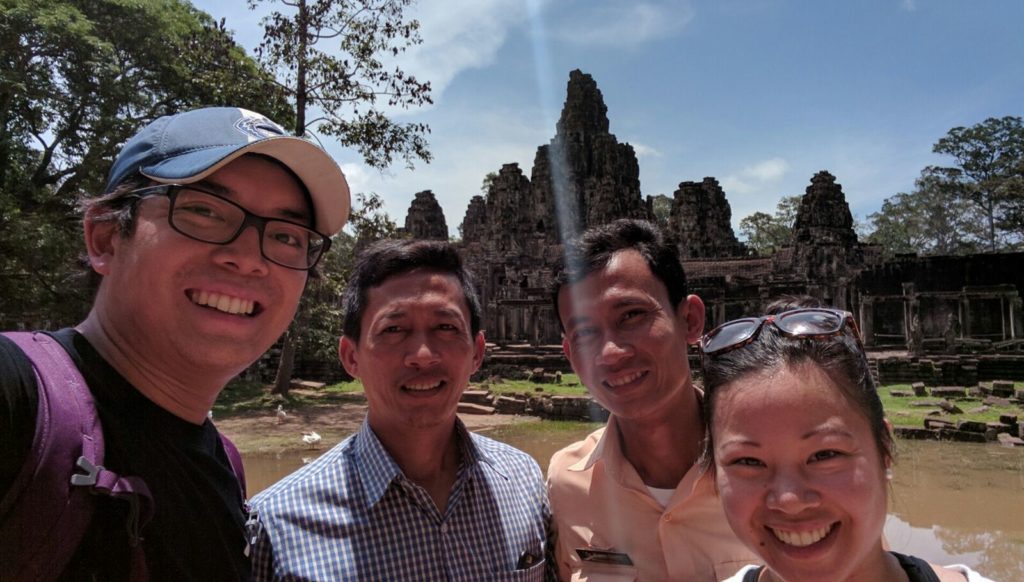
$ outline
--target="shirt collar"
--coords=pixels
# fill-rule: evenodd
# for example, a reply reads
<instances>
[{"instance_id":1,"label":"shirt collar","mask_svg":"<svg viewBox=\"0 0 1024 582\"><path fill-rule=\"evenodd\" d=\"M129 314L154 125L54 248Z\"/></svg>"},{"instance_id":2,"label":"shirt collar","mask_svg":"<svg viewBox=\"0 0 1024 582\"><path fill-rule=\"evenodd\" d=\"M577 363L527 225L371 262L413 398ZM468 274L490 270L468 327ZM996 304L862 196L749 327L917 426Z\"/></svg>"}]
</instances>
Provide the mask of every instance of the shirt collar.
<instances>
[{"instance_id":1,"label":"shirt collar","mask_svg":"<svg viewBox=\"0 0 1024 582\"><path fill-rule=\"evenodd\" d=\"M569 467L569 471L585 471L590 469L600 461L605 461L606 470L618 479L621 474L620 463L626 462L621 449L621 436L617 424L616 417L612 413L594 449L587 455ZM702 389L695 386L693 388L697 396L699 407L705 394Z\"/></svg>"},{"instance_id":2,"label":"shirt collar","mask_svg":"<svg viewBox=\"0 0 1024 582\"><path fill-rule=\"evenodd\" d=\"M355 438L355 453L359 468L357 472L367 496L368 505L373 506L381 499L392 481L396 478L402 476L402 472L396 463L383 446L369 425L368 421L365 417Z\"/></svg>"},{"instance_id":3,"label":"shirt collar","mask_svg":"<svg viewBox=\"0 0 1024 582\"><path fill-rule=\"evenodd\" d=\"M368 505L372 506L379 502L393 481L406 478L401 469L384 447L365 418L355 438L355 452L360 468L357 472L366 493ZM483 448L478 446L472 433L468 431L460 419L456 418L455 427L461 455L463 472L470 476L478 470L480 462L485 463L505 479L509 478L510 471L501 465L500 461Z\"/></svg>"},{"instance_id":4,"label":"shirt collar","mask_svg":"<svg viewBox=\"0 0 1024 582\"><path fill-rule=\"evenodd\" d=\"M610 459L621 458L619 435L615 416L611 415L596 444L592 451L587 455L569 467L569 471L585 471L591 469L598 461Z\"/></svg>"}]
</instances>

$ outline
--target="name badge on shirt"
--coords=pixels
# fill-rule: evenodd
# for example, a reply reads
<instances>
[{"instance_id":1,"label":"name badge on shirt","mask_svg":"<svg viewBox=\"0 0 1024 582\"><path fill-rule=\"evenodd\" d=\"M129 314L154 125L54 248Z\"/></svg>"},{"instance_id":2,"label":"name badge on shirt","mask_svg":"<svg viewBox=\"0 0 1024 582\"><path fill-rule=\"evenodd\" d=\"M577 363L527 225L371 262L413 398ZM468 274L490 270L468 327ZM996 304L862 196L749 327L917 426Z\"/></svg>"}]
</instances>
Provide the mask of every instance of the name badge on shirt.
<instances>
[{"instance_id":1,"label":"name badge on shirt","mask_svg":"<svg viewBox=\"0 0 1024 582\"><path fill-rule=\"evenodd\" d=\"M586 548L577 548L575 551L583 562L618 565L632 566L633 562L627 554L623 553L605 550L598 550Z\"/></svg>"}]
</instances>

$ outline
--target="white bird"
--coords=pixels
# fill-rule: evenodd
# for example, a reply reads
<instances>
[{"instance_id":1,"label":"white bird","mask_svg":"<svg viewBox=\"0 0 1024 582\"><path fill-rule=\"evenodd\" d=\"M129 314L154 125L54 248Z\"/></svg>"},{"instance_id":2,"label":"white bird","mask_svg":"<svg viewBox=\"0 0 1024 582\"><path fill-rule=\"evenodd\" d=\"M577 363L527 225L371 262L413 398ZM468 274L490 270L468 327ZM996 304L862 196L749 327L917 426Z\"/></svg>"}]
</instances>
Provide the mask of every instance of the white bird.
<instances>
[{"instance_id":1,"label":"white bird","mask_svg":"<svg viewBox=\"0 0 1024 582\"><path fill-rule=\"evenodd\" d=\"M276 410L277 423L283 423L287 417L287 413L283 410L283 405L279 404Z\"/></svg>"},{"instance_id":2,"label":"white bird","mask_svg":"<svg viewBox=\"0 0 1024 582\"><path fill-rule=\"evenodd\" d=\"M303 433L302 441L307 444L310 449L317 448L321 440L321 436L314 431L312 431L307 433Z\"/></svg>"}]
</instances>

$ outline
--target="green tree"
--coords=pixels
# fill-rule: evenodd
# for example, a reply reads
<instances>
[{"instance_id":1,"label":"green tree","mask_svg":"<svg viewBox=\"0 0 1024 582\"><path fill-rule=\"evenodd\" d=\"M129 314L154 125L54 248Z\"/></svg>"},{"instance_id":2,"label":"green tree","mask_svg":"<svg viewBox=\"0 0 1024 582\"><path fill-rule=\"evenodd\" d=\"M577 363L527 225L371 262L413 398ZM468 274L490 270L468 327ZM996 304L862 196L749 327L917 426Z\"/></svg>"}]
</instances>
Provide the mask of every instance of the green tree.
<instances>
[{"instance_id":1,"label":"green tree","mask_svg":"<svg viewBox=\"0 0 1024 582\"><path fill-rule=\"evenodd\" d=\"M236 46L222 26L183 0L0 0L0 257L0 323L6 326L23 322L32 325L66 325L80 318L88 307L91 291L76 277L80 272L76 260L82 249L75 199L82 193L96 193L103 187L105 174L120 145L142 125L159 116L198 105L232 104L258 110L291 121L289 104L255 62Z\"/></svg>"},{"instance_id":2,"label":"green tree","mask_svg":"<svg viewBox=\"0 0 1024 582\"><path fill-rule=\"evenodd\" d=\"M899 193L883 202L881 209L868 217L874 230L867 238L868 243L881 245L887 257L900 253L939 254L967 254L978 250L977 242L983 238L983 232L977 226L984 223L977 209L971 204L956 197L943 178L926 169L916 181L914 190L909 193Z\"/></svg>"},{"instance_id":3,"label":"green tree","mask_svg":"<svg viewBox=\"0 0 1024 582\"><path fill-rule=\"evenodd\" d=\"M320 361L335 361L337 357L338 340L342 333L342 322L343 314L340 300L359 251L367 245L377 240L397 237L398 226L383 209L383 200L375 193L357 194L347 228L351 233L342 231L332 239L332 247L318 266L319 276L310 279L302 299L299 312L301 317L305 318L305 325L300 326L301 333L296 334L295 350L306 357ZM287 389L278 392L275 385L275 393L287 394Z\"/></svg>"},{"instance_id":4,"label":"green tree","mask_svg":"<svg viewBox=\"0 0 1024 582\"><path fill-rule=\"evenodd\" d=\"M981 212L986 229L983 235L984 248L989 251L995 251L1008 242L1007 238L1019 238L1020 232L1006 232L1006 227L1020 229L1019 212L1024 192L1020 179L1024 157L1024 124L1021 117L1006 116L1001 118L990 118L971 127L954 127L934 145L933 152L952 156L955 166L934 166L927 169L959 200L971 203Z\"/></svg>"},{"instance_id":5,"label":"green tree","mask_svg":"<svg viewBox=\"0 0 1024 582\"><path fill-rule=\"evenodd\" d=\"M385 169L398 155L410 169L415 159L429 162L430 156L425 136L430 127L422 123L397 123L381 111L378 106L409 108L431 103L429 82L421 82L397 66L393 68L386 63L420 42L418 21L405 19L404 11L413 0L249 0L250 9L267 2L287 7L287 14L275 10L263 19L264 39L256 51L260 62L276 73L278 86L293 100L296 113L294 131L298 136L313 133L334 137L343 145L356 148L369 166ZM304 302L283 341L282 352L273 388L274 393L287 394L293 373L297 334L317 333L306 328L322 323L310 316L308 304Z\"/></svg>"},{"instance_id":6,"label":"green tree","mask_svg":"<svg viewBox=\"0 0 1024 582\"><path fill-rule=\"evenodd\" d=\"M410 108L432 103L429 82L421 82L391 62L408 48L421 43L418 21L406 19L404 12L413 0L249 0L250 9L262 3L280 4L288 8L288 14L275 10L263 19L264 39L256 52L260 61L276 74L278 84L293 100L296 112L295 133L301 135L313 128L319 134L335 137L343 145L356 148L369 166L387 168L398 155L410 168L416 159L429 162L431 158L425 136L430 128L424 123L399 123L389 118L379 107Z\"/></svg>"},{"instance_id":7,"label":"green tree","mask_svg":"<svg viewBox=\"0 0 1024 582\"><path fill-rule=\"evenodd\" d=\"M740 233L746 240L746 245L759 255L768 255L789 244L792 238L792 230L802 196L784 196L777 205L774 216L763 212L757 212L742 219L740 223Z\"/></svg>"},{"instance_id":8,"label":"green tree","mask_svg":"<svg viewBox=\"0 0 1024 582\"><path fill-rule=\"evenodd\" d=\"M487 173L484 178L482 182L480 191L482 196L487 197L489 193L491 187L494 182L498 177L498 173L493 171Z\"/></svg>"},{"instance_id":9,"label":"green tree","mask_svg":"<svg viewBox=\"0 0 1024 582\"><path fill-rule=\"evenodd\" d=\"M664 228L668 223L671 213L673 199L664 194L658 194L650 197L650 203L655 221L660 227Z\"/></svg>"}]
</instances>

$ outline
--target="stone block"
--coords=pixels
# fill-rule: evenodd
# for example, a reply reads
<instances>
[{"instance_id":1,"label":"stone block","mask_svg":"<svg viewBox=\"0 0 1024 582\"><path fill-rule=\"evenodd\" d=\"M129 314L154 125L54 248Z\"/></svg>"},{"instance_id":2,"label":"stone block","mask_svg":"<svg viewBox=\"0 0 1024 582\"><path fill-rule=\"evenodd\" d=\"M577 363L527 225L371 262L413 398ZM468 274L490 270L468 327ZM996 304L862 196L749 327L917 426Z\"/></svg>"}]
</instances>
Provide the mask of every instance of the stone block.
<instances>
[{"instance_id":1,"label":"stone block","mask_svg":"<svg viewBox=\"0 0 1024 582\"><path fill-rule=\"evenodd\" d=\"M939 440L949 440L957 442L964 442L983 443L987 442L985 434L965 431L961 431L953 429L944 428L939 430Z\"/></svg>"},{"instance_id":2,"label":"stone block","mask_svg":"<svg viewBox=\"0 0 1024 582\"><path fill-rule=\"evenodd\" d=\"M1002 380L992 380L992 387L994 388L1009 389L1013 389L1014 385L1014 381Z\"/></svg>"},{"instance_id":3,"label":"stone block","mask_svg":"<svg viewBox=\"0 0 1024 582\"><path fill-rule=\"evenodd\" d=\"M913 396L913 392L909 391L901 390L890 390L890 395L893 397L899 397L904 398Z\"/></svg>"},{"instance_id":4,"label":"stone block","mask_svg":"<svg viewBox=\"0 0 1024 582\"><path fill-rule=\"evenodd\" d=\"M1002 380L994 380L992 383L992 394L999 397L1008 398L1013 397L1014 393L1014 382Z\"/></svg>"},{"instance_id":5,"label":"stone block","mask_svg":"<svg viewBox=\"0 0 1024 582\"><path fill-rule=\"evenodd\" d=\"M939 406L939 401L920 401L918 402L910 402L908 406L915 407L926 408L935 407Z\"/></svg>"},{"instance_id":6,"label":"stone block","mask_svg":"<svg viewBox=\"0 0 1024 582\"><path fill-rule=\"evenodd\" d=\"M970 414L979 414L984 413L990 410L990 407L986 405L981 405L983 406L976 407L968 410L967 413Z\"/></svg>"},{"instance_id":7,"label":"stone block","mask_svg":"<svg viewBox=\"0 0 1024 582\"><path fill-rule=\"evenodd\" d=\"M925 428L898 426L893 429L896 437L901 438L915 440L937 440L939 435L937 430L933 430Z\"/></svg>"},{"instance_id":8,"label":"stone block","mask_svg":"<svg viewBox=\"0 0 1024 582\"><path fill-rule=\"evenodd\" d=\"M994 407L1005 407L1010 406L1010 400L993 396L989 396L984 399L983 404Z\"/></svg>"},{"instance_id":9,"label":"stone block","mask_svg":"<svg viewBox=\"0 0 1024 582\"><path fill-rule=\"evenodd\" d=\"M1018 425L1018 418L1016 415L1006 414L1000 414L999 418L999 422L1009 425Z\"/></svg>"},{"instance_id":10,"label":"stone block","mask_svg":"<svg viewBox=\"0 0 1024 582\"><path fill-rule=\"evenodd\" d=\"M1005 446L1012 446L1017 447L1024 446L1024 439L1007 434L1003 433L997 434L997 439L999 443Z\"/></svg>"},{"instance_id":11,"label":"stone block","mask_svg":"<svg viewBox=\"0 0 1024 582\"><path fill-rule=\"evenodd\" d=\"M939 408L946 412L950 414L962 414L963 412L960 408L953 404L945 400L938 402Z\"/></svg>"},{"instance_id":12,"label":"stone block","mask_svg":"<svg viewBox=\"0 0 1024 582\"><path fill-rule=\"evenodd\" d=\"M914 396L918 397L922 397L927 396L927 390L924 382L914 382L912 385Z\"/></svg>"},{"instance_id":13,"label":"stone block","mask_svg":"<svg viewBox=\"0 0 1024 582\"><path fill-rule=\"evenodd\" d=\"M495 407L481 405L463 402L459 402L457 409L457 413L480 415L490 415L495 413Z\"/></svg>"},{"instance_id":14,"label":"stone block","mask_svg":"<svg viewBox=\"0 0 1024 582\"><path fill-rule=\"evenodd\" d=\"M938 429L945 428L952 429L956 426L954 422L942 419L934 418L925 418L924 421L924 428L929 429Z\"/></svg>"},{"instance_id":15,"label":"stone block","mask_svg":"<svg viewBox=\"0 0 1024 582\"><path fill-rule=\"evenodd\" d=\"M523 400L506 396L499 396L494 403L495 410L501 414L510 414L521 415L526 412L527 404L526 400Z\"/></svg>"},{"instance_id":16,"label":"stone block","mask_svg":"<svg viewBox=\"0 0 1024 582\"><path fill-rule=\"evenodd\" d=\"M1015 431L1016 426L997 422L990 422L985 424L989 430L993 430L995 433L999 434L1003 433L1013 435Z\"/></svg>"},{"instance_id":17,"label":"stone block","mask_svg":"<svg viewBox=\"0 0 1024 582\"><path fill-rule=\"evenodd\" d=\"M548 372L542 368L536 368L531 371L529 379L532 382L538 384L555 383L555 374Z\"/></svg>"},{"instance_id":18,"label":"stone block","mask_svg":"<svg viewBox=\"0 0 1024 582\"><path fill-rule=\"evenodd\" d=\"M937 386L930 389L931 395L935 397L948 398L966 398L966 389L959 386Z\"/></svg>"},{"instance_id":19,"label":"stone block","mask_svg":"<svg viewBox=\"0 0 1024 582\"><path fill-rule=\"evenodd\" d=\"M491 392L484 390L478 390L466 389L459 400L462 402L487 406L492 404L491 399L492 399Z\"/></svg>"},{"instance_id":20,"label":"stone block","mask_svg":"<svg viewBox=\"0 0 1024 582\"><path fill-rule=\"evenodd\" d=\"M957 429L961 431L980 433L985 433L988 428L987 423L976 421L969 421L965 420L957 423Z\"/></svg>"}]
</instances>

